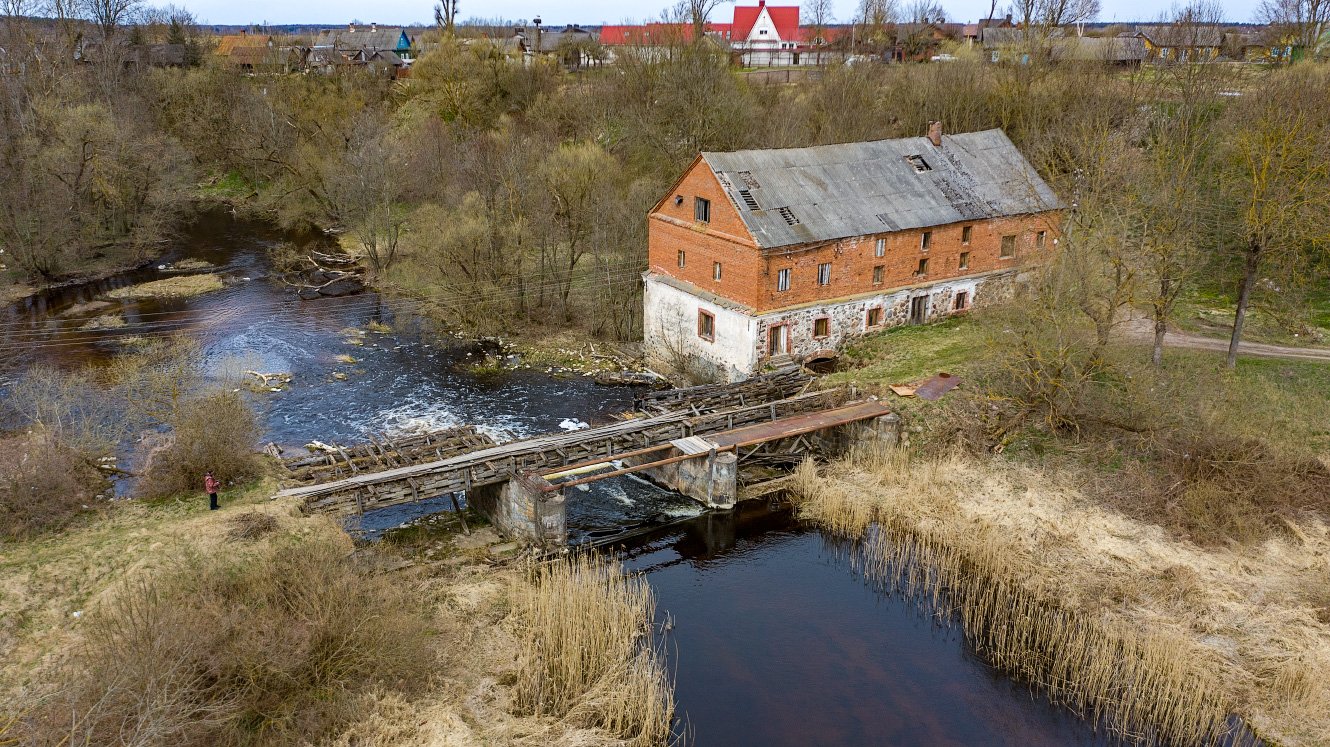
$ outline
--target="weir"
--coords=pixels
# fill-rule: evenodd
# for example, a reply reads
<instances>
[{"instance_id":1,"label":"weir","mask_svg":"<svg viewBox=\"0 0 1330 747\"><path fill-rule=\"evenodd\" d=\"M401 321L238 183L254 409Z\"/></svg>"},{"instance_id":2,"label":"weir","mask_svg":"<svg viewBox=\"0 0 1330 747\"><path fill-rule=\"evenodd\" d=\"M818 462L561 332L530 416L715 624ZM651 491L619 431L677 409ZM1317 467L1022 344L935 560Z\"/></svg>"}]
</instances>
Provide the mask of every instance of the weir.
<instances>
[{"instance_id":1,"label":"weir","mask_svg":"<svg viewBox=\"0 0 1330 747\"><path fill-rule=\"evenodd\" d=\"M745 464L793 463L809 452L835 454L862 437L896 439L899 419L877 399L860 399L852 388L809 391L813 378L799 369L788 369L741 383L654 393L639 400L640 416L589 429L547 435L501 444L486 443L469 427L402 441L403 449L390 449L385 438L357 451L333 446L324 458L287 460L293 479L322 481L283 489L278 495L300 497L305 511L348 514L461 493L505 535L526 542L552 546L566 544L566 488L627 474L639 474L716 510L731 509L741 497L757 497L765 493L741 484L740 470ZM434 454L442 458L412 463Z\"/></svg>"}]
</instances>

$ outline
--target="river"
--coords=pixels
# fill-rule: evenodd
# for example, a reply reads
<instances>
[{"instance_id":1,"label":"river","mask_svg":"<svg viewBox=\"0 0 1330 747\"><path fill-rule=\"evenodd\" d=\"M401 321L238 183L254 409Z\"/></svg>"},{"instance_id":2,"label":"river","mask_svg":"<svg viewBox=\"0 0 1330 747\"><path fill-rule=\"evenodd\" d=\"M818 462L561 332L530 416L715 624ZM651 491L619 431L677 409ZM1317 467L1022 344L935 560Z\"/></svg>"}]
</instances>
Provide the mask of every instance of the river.
<instances>
[{"instance_id":1,"label":"river","mask_svg":"<svg viewBox=\"0 0 1330 747\"><path fill-rule=\"evenodd\" d=\"M662 617L674 626L666 638L679 701L693 745L1110 745L1088 725L993 672L970 652L955 629L938 626L910 603L859 580L845 554L784 512L758 503L728 515L703 515L690 500L632 478L618 478L569 496L569 528L575 542L669 521L684 521L631 544L629 566L646 573L657 595ZM121 349L120 337L187 334L202 344L204 366L212 371L238 366L294 375L290 389L255 396L269 440L293 449L311 440L348 442L373 432L473 423L504 439L555 430L566 417L597 423L631 406L632 390L598 386L588 379L521 369L498 377L475 377L466 366L478 350L475 343L429 333L403 306L370 294L301 302L273 278L266 249L285 237L265 226L236 220L224 213L208 213L151 266L100 281L48 291L5 308L0 316L0 397L18 372L33 361L68 367L103 360ZM93 301L112 289L167 276L160 266L191 258L212 262L227 282L225 289L187 300L119 301L95 312L68 315L70 308ZM370 514L358 528L372 535L444 506L431 503ZM80 328L91 316L122 312L128 327L95 333ZM365 331L373 322L390 326L390 333ZM353 355L355 364L339 363L339 355Z\"/></svg>"}]
</instances>

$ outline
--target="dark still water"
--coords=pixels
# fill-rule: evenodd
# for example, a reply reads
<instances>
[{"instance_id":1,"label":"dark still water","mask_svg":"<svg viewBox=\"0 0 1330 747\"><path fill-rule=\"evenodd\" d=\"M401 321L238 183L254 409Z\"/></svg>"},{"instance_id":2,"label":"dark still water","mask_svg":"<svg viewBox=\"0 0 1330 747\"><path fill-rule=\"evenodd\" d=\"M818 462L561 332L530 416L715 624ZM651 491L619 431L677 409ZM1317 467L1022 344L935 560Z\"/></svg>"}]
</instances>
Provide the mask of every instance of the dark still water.
<instances>
[{"instance_id":1,"label":"dark still water","mask_svg":"<svg viewBox=\"0 0 1330 747\"><path fill-rule=\"evenodd\" d=\"M702 516L630 552L629 568L644 571L656 594L659 615L675 625L666 637L679 711L697 747L848 745L1011 745L1016 746L1117 745L1083 722L995 672L970 652L957 628L941 628L908 601L874 589L857 576L845 554L828 543L818 532L802 530L787 512L769 512L765 504L747 504L735 514Z\"/></svg>"}]
</instances>

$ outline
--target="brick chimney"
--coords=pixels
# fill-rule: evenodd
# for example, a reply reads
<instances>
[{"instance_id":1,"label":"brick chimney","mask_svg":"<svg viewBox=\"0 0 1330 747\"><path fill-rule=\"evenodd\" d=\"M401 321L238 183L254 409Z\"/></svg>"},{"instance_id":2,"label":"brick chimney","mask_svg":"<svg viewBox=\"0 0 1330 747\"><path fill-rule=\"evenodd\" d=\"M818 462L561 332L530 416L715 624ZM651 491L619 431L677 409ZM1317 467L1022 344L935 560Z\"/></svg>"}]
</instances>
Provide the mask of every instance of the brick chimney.
<instances>
[{"instance_id":1,"label":"brick chimney","mask_svg":"<svg viewBox=\"0 0 1330 747\"><path fill-rule=\"evenodd\" d=\"M350 32L354 32L355 30L355 26L354 22L350 22L348 25L348 31Z\"/></svg>"},{"instance_id":2,"label":"brick chimney","mask_svg":"<svg viewBox=\"0 0 1330 747\"><path fill-rule=\"evenodd\" d=\"M377 31L377 23L372 21L371 26L371 32L373 32Z\"/></svg>"},{"instance_id":3,"label":"brick chimney","mask_svg":"<svg viewBox=\"0 0 1330 747\"><path fill-rule=\"evenodd\" d=\"M941 121L930 121L927 130L927 137L935 147L941 147L942 143L943 129L943 125Z\"/></svg>"}]
</instances>

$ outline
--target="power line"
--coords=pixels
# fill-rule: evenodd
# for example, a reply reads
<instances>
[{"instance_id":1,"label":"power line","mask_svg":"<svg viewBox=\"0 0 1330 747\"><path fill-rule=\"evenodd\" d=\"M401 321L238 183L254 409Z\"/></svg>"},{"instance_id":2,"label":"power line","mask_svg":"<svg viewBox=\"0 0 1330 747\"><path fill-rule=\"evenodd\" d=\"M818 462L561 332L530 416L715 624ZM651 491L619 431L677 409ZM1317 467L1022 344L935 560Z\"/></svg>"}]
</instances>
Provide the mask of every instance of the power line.
<instances>
[{"instance_id":1,"label":"power line","mask_svg":"<svg viewBox=\"0 0 1330 747\"><path fill-rule=\"evenodd\" d=\"M618 263L590 269L556 270L531 287L535 288L568 282L577 282L577 273L598 273L604 271L615 273L631 271L642 272L647 268L643 263L631 262L633 263ZM139 317L178 316L182 314L206 314L209 310L203 309L175 312L147 312L137 315ZM297 305L297 299L266 302L254 305L249 308L282 308ZM20 322L7 322L0 325L0 329L11 328L30 328L31 324ZM427 294L416 298L425 299L447 294ZM520 289L512 289L519 293ZM553 279L549 279L552 274Z\"/></svg>"},{"instance_id":2,"label":"power line","mask_svg":"<svg viewBox=\"0 0 1330 747\"><path fill-rule=\"evenodd\" d=\"M55 339L26 342L0 339L0 351L31 351L67 348L112 341L121 338L133 337L140 339L168 338L192 328L188 322L184 322L171 329L157 329L137 334L122 334L125 328L113 328L105 330L103 334L75 338L63 337ZM376 301L360 307L350 308L351 312L369 310L380 305L397 306L396 311L409 313L425 305L420 301L397 301L380 303ZM613 288L630 286L636 284L636 278L627 278L605 283L604 287ZM287 322L300 327L313 328L318 322L314 319L303 319ZM196 331L205 333L209 330L192 327ZM339 307L340 311L348 307Z\"/></svg>"},{"instance_id":3,"label":"power line","mask_svg":"<svg viewBox=\"0 0 1330 747\"><path fill-rule=\"evenodd\" d=\"M383 295L340 302L329 298L318 304L317 311L329 310L335 312L370 310L382 306L390 307L408 305L422 306L431 302L460 302L471 301L494 302L510 301L541 292L562 289L565 284L564 280L550 280L520 288L494 289L483 291L452 291L405 298L390 298ZM303 318L311 316L311 301L256 304L219 311L215 309L202 308L172 312L158 312L152 315L170 317L159 321L137 321L117 327L100 330L85 330L89 333L122 333L128 330L150 328L170 324L183 325L206 320L221 314L233 316L241 312L258 312L270 310L274 313L297 315ZM571 280L575 289L589 285L596 287L628 281L635 282L641 271L635 267L630 269L614 270L586 278ZM43 329L31 324L11 323L8 328L15 331L7 336L0 332L0 342L22 339L43 338L60 333L60 329ZM6 325L0 325L0 330L5 329Z\"/></svg>"}]
</instances>

